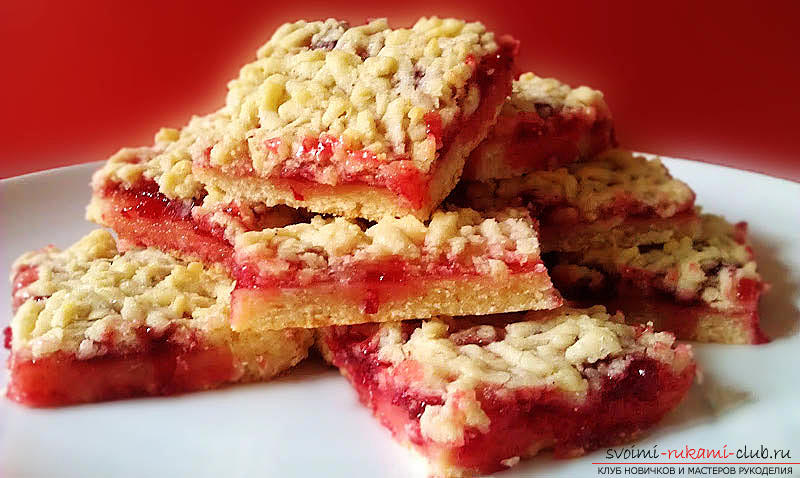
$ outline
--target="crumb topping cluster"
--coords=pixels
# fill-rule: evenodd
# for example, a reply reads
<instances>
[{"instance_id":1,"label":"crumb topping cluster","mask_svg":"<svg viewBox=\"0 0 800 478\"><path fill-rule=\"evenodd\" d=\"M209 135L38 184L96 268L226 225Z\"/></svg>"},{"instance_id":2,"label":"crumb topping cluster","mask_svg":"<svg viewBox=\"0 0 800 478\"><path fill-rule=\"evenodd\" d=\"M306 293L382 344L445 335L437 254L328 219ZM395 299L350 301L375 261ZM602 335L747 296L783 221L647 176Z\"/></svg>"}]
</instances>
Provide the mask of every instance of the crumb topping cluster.
<instances>
[{"instance_id":1,"label":"crumb topping cluster","mask_svg":"<svg viewBox=\"0 0 800 478\"><path fill-rule=\"evenodd\" d=\"M211 117L193 118L189 126L181 130L162 128L155 136L155 143L153 147L123 148L108 159L104 165L93 177L93 188L98 189L109 183L120 183L128 189L142 179L155 181L159 186L160 191L171 199L191 199L201 197L204 191L203 184L192 174L192 158L189 147L195 143L200 125L208 128Z\"/></svg>"},{"instance_id":2,"label":"crumb topping cluster","mask_svg":"<svg viewBox=\"0 0 800 478\"><path fill-rule=\"evenodd\" d=\"M546 117L553 113L553 109L568 108L594 108L598 110L607 111L608 109L603 98L603 93L586 86L580 86L574 89L554 78L546 78L540 77L530 72L521 75L513 84L512 95L503 107L501 115L515 115L519 113L533 112ZM544 106L550 106L549 110Z\"/></svg>"},{"instance_id":3,"label":"crumb topping cluster","mask_svg":"<svg viewBox=\"0 0 800 478\"><path fill-rule=\"evenodd\" d=\"M38 279L26 286L29 299L19 308L12 321L13 350L29 348L33 359L59 351L76 354L78 359L86 359L107 353L112 343L115 351L134 350L140 343L142 330L152 339L163 335L169 327L182 326L187 334L192 329L212 330L228 328L229 298L234 283L226 274L214 268L206 268L199 262L184 263L154 249L134 250L120 254L110 233L103 230L95 230L66 250L61 251L52 247L23 255L14 264L12 275L24 267L34 267L38 273Z\"/></svg>"},{"instance_id":4,"label":"crumb topping cluster","mask_svg":"<svg viewBox=\"0 0 800 478\"><path fill-rule=\"evenodd\" d=\"M761 281L751 250L740 229L716 215L702 215L702 233L694 240L688 237L671 240L661 245L621 249L609 248L586 251L580 261L587 264L597 264L613 271L624 271L630 269L642 270L653 275L659 288L675 294L680 300L694 300L698 298L716 308L726 308L732 306L736 299L735 285L743 278Z\"/></svg>"},{"instance_id":5,"label":"crumb topping cluster","mask_svg":"<svg viewBox=\"0 0 800 478\"><path fill-rule=\"evenodd\" d=\"M403 335L401 323L383 324L376 336L380 360L389 364L388 372L416 389L445 395L444 405L428 405L420 418L421 434L437 442L463 442L465 428L473 427L485 432L491 423L476 397L476 389L483 386L501 386L507 390L528 387L544 387L555 388L572 395L580 401L590 387L591 377L599 373L614 376L624 369L626 356L637 351L673 365L679 371L689 362L675 360L674 337L669 334L646 331L638 335L636 329L623 323L621 316L610 316L600 306L587 309L560 309L526 314L523 320L500 327L481 325L451 333L449 319L427 320L408 337ZM403 370L415 370L410 374L404 374Z\"/></svg>"},{"instance_id":6,"label":"crumb topping cluster","mask_svg":"<svg viewBox=\"0 0 800 478\"><path fill-rule=\"evenodd\" d=\"M492 275L507 273L506 261L512 256L518 262L539 261L539 245L535 225L525 209L507 208L487 218L472 209L458 209L450 211L436 211L427 225L411 215L401 218L387 217L369 227L364 227L362 221L316 216L309 222L278 228L244 233L236 238L237 257L255 256L259 259L253 265L260 268L263 274L277 275L289 270L291 263L302 263L301 274L309 273L352 261L371 261L395 255L410 260L445 256L453 262L464 256L476 256L473 265Z\"/></svg>"},{"instance_id":7,"label":"crumb topping cluster","mask_svg":"<svg viewBox=\"0 0 800 478\"><path fill-rule=\"evenodd\" d=\"M304 139L325 134L341 140L344 147L334 155L333 161L345 160L343 152L365 149L383 161L401 158L412 159L419 170L427 172L436 156L436 138L430 136L425 119L427 113L436 112L444 129L461 115L468 116L477 109L480 99L479 85L470 81L481 58L498 51L493 36L481 24L433 17L420 19L411 29L391 29L385 19L377 19L357 27L332 19L314 22L301 21L284 24L258 52L257 60L243 67L238 78L230 83L226 105L220 112L229 119L221 130L212 132L210 161L215 165L225 165L249 155L254 170L267 176L276 165L302 152ZM244 143L247 151L240 151Z\"/></svg>"},{"instance_id":8,"label":"crumb topping cluster","mask_svg":"<svg viewBox=\"0 0 800 478\"><path fill-rule=\"evenodd\" d=\"M222 196L214 187L208 187L208 193L202 203L193 207L191 213L193 220L199 223L207 223L211 228L221 230L224 239L233 245L238 236L249 231L258 231L269 228L280 228L307 219L307 214L302 211L288 206L280 205L270 207L258 202L248 202L236 201L232 203L224 201Z\"/></svg>"},{"instance_id":9,"label":"crumb topping cluster","mask_svg":"<svg viewBox=\"0 0 800 478\"><path fill-rule=\"evenodd\" d=\"M462 195L466 205L482 210L529 202L536 209L553 208L548 216L558 222L595 221L607 214L635 214L650 213L666 218L691 208L694 200L694 193L685 182L672 178L658 158L650 160L623 150L611 150L590 161L574 163L553 171L538 171L512 178L468 183Z\"/></svg>"}]
</instances>

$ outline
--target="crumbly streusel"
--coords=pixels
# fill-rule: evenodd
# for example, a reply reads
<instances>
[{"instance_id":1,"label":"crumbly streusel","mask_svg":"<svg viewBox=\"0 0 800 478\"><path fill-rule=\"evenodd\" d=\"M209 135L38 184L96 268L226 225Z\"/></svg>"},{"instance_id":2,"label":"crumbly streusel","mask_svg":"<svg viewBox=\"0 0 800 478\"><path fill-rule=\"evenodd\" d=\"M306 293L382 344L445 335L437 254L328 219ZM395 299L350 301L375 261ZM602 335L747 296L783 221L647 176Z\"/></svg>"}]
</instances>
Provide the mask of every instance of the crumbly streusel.
<instances>
[{"instance_id":1,"label":"crumbly streusel","mask_svg":"<svg viewBox=\"0 0 800 478\"><path fill-rule=\"evenodd\" d=\"M192 172L192 158L188 147L196 142L201 131L215 127L220 127L219 115L213 114L205 117L196 117L183 129L162 128L155 136L155 143L153 147L124 148L111 156L100 170L96 172L93 178L93 186L97 189L109 183L120 183L129 189L142 179L154 181L159 185L159 191L172 199L191 199L201 197L204 192L204 186L195 177Z\"/></svg>"},{"instance_id":2,"label":"crumbly streusel","mask_svg":"<svg viewBox=\"0 0 800 478\"><path fill-rule=\"evenodd\" d=\"M555 108L581 108L592 107L607 110L602 92L585 86L573 88L554 78L546 78L540 77L530 72L521 75L513 84L513 91L511 96L504 106L501 115L514 115L521 112L541 111L543 104Z\"/></svg>"},{"instance_id":3,"label":"crumbly streusel","mask_svg":"<svg viewBox=\"0 0 800 478\"><path fill-rule=\"evenodd\" d=\"M481 24L433 17L420 19L411 29L391 29L384 18L354 27L333 19L322 22L299 21L282 25L258 53L258 59L242 68L239 78L230 83L226 107L222 110L231 120L218 135L211 151L211 164L226 164L241 156L236 146L247 140L254 169L265 176L276 165L297 152L306 137L317 137L323 133L342 139L354 150L364 148L388 162L396 155L411 158L420 171L427 172L435 159L436 139L429 137L424 115L432 111L440 115L444 129L461 115L468 116L477 109L480 98L479 86L471 82L477 61L498 49L493 36ZM278 140L271 149L264 146L269 140Z\"/></svg>"},{"instance_id":4,"label":"crumbly streusel","mask_svg":"<svg viewBox=\"0 0 800 478\"><path fill-rule=\"evenodd\" d=\"M637 336L635 328L623 324L621 316L610 317L602 306L588 309L561 309L530 314L529 320L508 324L501 330L491 325L480 325L453 333L449 332L449 318L424 321L408 338L404 339L401 323L383 324L376 336L379 343L379 359L391 365L390 369L410 360L420 364L422 376L412 385L445 396L444 405L427 406L420 419L421 433L436 442L462 442L465 428L472 427L487 430L490 423L475 395L476 387L498 385L508 390L526 387L552 387L574 395L578 401L584 396L590 384L584 370L601 368L610 375L624 368L622 364L614 363L629 354L640 352L671 364L679 371L688 364L677 360L671 347L675 338L670 334L647 331ZM480 342L461 345L459 338L470 334L481 338Z\"/></svg>"},{"instance_id":5,"label":"crumbly streusel","mask_svg":"<svg viewBox=\"0 0 800 478\"><path fill-rule=\"evenodd\" d=\"M334 264L349 261L373 260L388 256L401 256L408 259L446 255L451 261L464 254L475 255L476 247L479 253L474 266L487 268L484 272L491 274L502 274L506 269L504 261L510 253L522 262L539 259L539 245L534 224L525 210L509 208L487 217L471 209L458 209L450 211L437 211L427 225L410 215L400 218L387 217L366 229L357 221L339 217L327 219L317 215L308 223L296 224L277 229L250 232L237 236L236 247L238 257L254 256L272 261L257 261L256 266L270 269L265 273L278 273L290 262L303 262L302 273L329 267Z\"/></svg>"},{"instance_id":6,"label":"crumbly streusel","mask_svg":"<svg viewBox=\"0 0 800 478\"><path fill-rule=\"evenodd\" d=\"M612 248L590 250L583 253L580 262L586 264L596 264L605 269L615 271L630 268L653 274L656 287L672 292L681 300L700 299L715 308L722 309L732 306L732 288L740 279L747 278L761 281L760 276L756 270L756 264L749 246L735 226L718 216L706 214L702 216L702 231L700 236L694 239L685 237L669 241L661 245L643 248L633 247L624 249Z\"/></svg>"},{"instance_id":7,"label":"crumbly streusel","mask_svg":"<svg viewBox=\"0 0 800 478\"><path fill-rule=\"evenodd\" d=\"M558 214L571 221L576 217L586 222L596 221L606 213L614 211L620 200L630 204L626 212L635 214L648 209L660 217L670 217L693 206L694 194L687 184L672 177L658 159L650 160L623 150L611 150L590 161L580 162L552 171L537 171L513 178L467 183L458 199L468 206L483 210L529 202L540 208L551 206L561 209Z\"/></svg>"},{"instance_id":8,"label":"crumbly streusel","mask_svg":"<svg viewBox=\"0 0 800 478\"><path fill-rule=\"evenodd\" d=\"M26 286L29 299L19 308L12 321L13 350L29 347L33 359L58 351L73 353L81 360L106 353L104 342L113 334L115 348L136 348L139 340L137 329L147 326L155 336L176 324L192 329L211 331L217 329L228 330L229 299L234 283L225 273L215 268L208 268L197 262L184 263L154 249L134 250L119 255L113 237L106 231L97 229L66 250L61 251L51 247L24 255L15 262L12 273L24 267L34 267L37 271L38 279Z\"/></svg>"}]
</instances>

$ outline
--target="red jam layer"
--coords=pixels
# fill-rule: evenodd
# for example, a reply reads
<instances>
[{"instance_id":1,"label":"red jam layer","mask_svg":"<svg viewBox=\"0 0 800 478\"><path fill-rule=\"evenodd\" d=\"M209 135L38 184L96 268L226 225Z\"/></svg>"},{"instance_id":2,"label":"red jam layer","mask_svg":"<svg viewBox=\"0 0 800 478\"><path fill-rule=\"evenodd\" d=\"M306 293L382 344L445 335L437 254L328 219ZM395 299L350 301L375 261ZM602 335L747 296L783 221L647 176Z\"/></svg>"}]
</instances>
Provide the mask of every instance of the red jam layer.
<instances>
[{"instance_id":1,"label":"red jam layer","mask_svg":"<svg viewBox=\"0 0 800 478\"><path fill-rule=\"evenodd\" d=\"M393 434L398 441L412 444L432 461L444 461L454 466L480 473L491 473L507 468L501 462L511 457L530 455L533 444L553 450L558 457L571 457L601 447L619 444L656 423L680 402L690 387L694 374L694 365L688 367L677 376L670 366L644 356L630 357L625 371L613 378L605 377L590 381L590 389L584 401L578 401L557 390L541 387L510 390L488 386L476 389L477 397L491 422L488 432L482 433L475 429L466 429L464 443L450 445L434 442L421 435L419 420L426 406L443 404L443 397L424 393L401 384L413 383L418 374L411 360L395 368L393 375L388 374L387 365L379 361L368 327L362 326L350 332L341 327L327 330L325 340L331 351L334 364L342 369L357 391L360 399Z\"/></svg>"},{"instance_id":2,"label":"red jam layer","mask_svg":"<svg viewBox=\"0 0 800 478\"><path fill-rule=\"evenodd\" d=\"M339 284L349 287L370 287L380 285L388 285L399 286L424 280L439 280L481 276L471 261L449 262L446 257L428 261L393 258L368 262L351 262L345 265L336 265L331 268L321 271L310 281L300 282L297 275L304 265L298 261L290 263L289 270L278 275L262 275L256 262L258 258L253 259L237 257L238 261L233 274L237 281L237 288L268 289L303 287L324 284ZM505 262L511 274L540 271L546 274L546 269L540 260L523 263L509 257Z\"/></svg>"},{"instance_id":3,"label":"red jam layer","mask_svg":"<svg viewBox=\"0 0 800 478\"><path fill-rule=\"evenodd\" d=\"M146 353L137 353L126 355L108 355L87 360L80 360L71 355L59 353L35 360L25 359L13 355L9 360L10 380L7 390L8 398L24 405L35 407L50 407L112 400L143 396L168 395L214 388L237 378L237 371L232 353L226 348L196 348L189 350L173 345L168 345Z\"/></svg>"},{"instance_id":4,"label":"red jam layer","mask_svg":"<svg viewBox=\"0 0 800 478\"><path fill-rule=\"evenodd\" d=\"M638 294L648 296L665 295L673 301L685 304L706 305L698 295L682 296L675 291L665 289L658 274L654 272L632 267L622 267L618 272L619 277L617 287L618 291L628 290L632 293L638 290ZM733 303L733 312L752 311L757 309L760 295L764 288L764 283L746 277L737 281L732 290L732 296L727 298ZM670 272L668 275L677 272ZM735 266L730 267L735 270Z\"/></svg>"},{"instance_id":5,"label":"red jam layer","mask_svg":"<svg viewBox=\"0 0 800 478\"><path fill-rule=\"evenodd\" d=\"M224 237L224 228L192 217L192 210L199 200L183 201L173 200L159 192L158 184L153 181L143 181L128 189L123 188L120 184L111 183L98 194L104 200L102 215L104 224L113 229L121 239L141 247L153 247L166 251L177 251L210 262L230 264L233 254L233 247ZM236 209L232 207L229 213L236 214Z\"/></svg>"},{"instance_id":6,"label":"red jam layer","mask_svg":"<svg viewBox=\"0 0 800 478\"><path fill-rule=\"evenodd\" d=\"M340 139L327 135L317 138L309 137L304 140L301 148L291 160L283 163L275 182L291 188L297 201L314 192L308 190L311 185L324 184L324 177L331 167L335 170L338 184L365 184L385 187L397 195L404 198L415 208L421 208L427 200L427 195L429 176L418 170L413 161L407 158L395 158L390 161L382 160L368 150L348 150L342 146ZM435 112L435 118L426 116L429 133L437 142L441 142L441 137L434 136L434 130L441 134L441 121ZM333 161L334 150L346 149L346 159ZM278 149L279 140L270 140L267 149ZM430 124L439 124L438 130Z\"/></svg>"}]
</instances>

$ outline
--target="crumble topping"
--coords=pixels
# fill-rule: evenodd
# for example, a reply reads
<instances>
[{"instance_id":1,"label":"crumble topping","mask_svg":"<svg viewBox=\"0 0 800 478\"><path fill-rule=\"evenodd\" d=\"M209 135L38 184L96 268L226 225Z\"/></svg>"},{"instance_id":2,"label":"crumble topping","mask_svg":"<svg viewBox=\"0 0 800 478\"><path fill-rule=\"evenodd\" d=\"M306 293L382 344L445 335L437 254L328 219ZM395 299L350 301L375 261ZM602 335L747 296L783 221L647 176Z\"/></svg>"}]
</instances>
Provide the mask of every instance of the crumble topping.
<instances>
[{"instance_id":1,"label":"crumble topping","mask_svg":"<svg viewBox=\"0 0 800 478\"><path fill-rule=\"evenodd\" d=\"M543 78L529 72L521 75L513 84L512 95L504 106L501 115L515 115L521 112L536 112L541 116L546 117L552 114L552 109L567 108L586 108L593 107L604 111L608 109L603 98L603 93L586 86L580 86L574 89L554 78Z\"/></svg>"},{"instance_id":2,"label":"crumble topping","mask_svg":"<svg viewBox=\"0 0 800 478\"><path fill-rule=\"evenodd\" d=\"M665 219L692 207L694 192L682 181L672 178L659 159L650 160L623 150L611 150L590 161L574 163L553 171L536 171L519 177L467 183L461 197L456 198L468 206L483 210L529 202L536 208L554 207L550 214L555 222L574 222L578 219L588 222L599 220L605 214L613 212L631 214L651 212Z\"/></svg>"},{"instance_id":3,"label":"crumble topping","mask_svg":"<svg viewBox=\"0 0 800 478\"><path fill-rule=\"evenodd\" d=\"M747 278L760 282L761 278L756 269L756 263L744 236L745 224L732 225L719 216L704 214L702 218L702 233L695 239L684 237L654 246L633 247L624 249L610 248L590 250L583 253L580 262L590 264L597 264L604 268L625 273L625 269L636 269L654 275L657 287L675 294L681 300L699 299L716 308L722 309L732 306L736 296L735 288L741 279Z\"/></svg>"},{"instance_id":4,"label":"crumble topping","mask_svg":"<svg viewBox=\"0 0 800 478\"><path fill-rule=\"evenodd\" d=\"M249 231L258 231L269 228L280 228L298 222L307 218L306 212L283 205L267 206L260 202L246 202L240 201L228 202L224 201L222 193L216 188L208 186L208 193L201 204L194 206L191 211L192 219L196 222L206 222L213 228L220 228L223 232L223 238L231 244L234 244L238 236Z\"/></svg>"},{"instance_id":5,"label":"crumble topping","mask_svg":"<svg viewBox=\"0 0 800 478\"><path fill-rule=\"evenodd\" d=\"M473 427L486 432L491 421L483 411L475 393L477 388L500 386L507 390L532 387L552 387L571 394L579 401L583 398L597 374L613 376L624 371L627 356L632 353L641 353L669 364L679 371L689 364L689 357L678 357L673 348L674 337L667 333L654 333L648 329L642 331L624 324L621 315L609 316L603 307L598 306L588 309L560 309L526 314L523 321L511 323L502 328L488 325L479 325L452 333L449 328L458 324L458 319L441 318L425 321L405 339L401 323L382 324L376 336L378 343L378 358L389 365L388 373L417 389L445 395L444 405L428 405L420 418L421 433L437 442L463 443L465 429ZM474 340L463 340L471 336Z\"/></svg>"},{"instance_id":6,"label":"crumble topping","mask_svg":"<svg viewBox=\"0 0 800 478\"><path fill-rule=\"evenodd\" d=\"M539 245L534 222L524 209L508 208L488 217L470 209L458 209L450 211L436 211L427 225L411 215L401 218L387 217L365 229L363 221L315 216L309 223L296 224L277 229L269 229L244 233L236 238L237 254L260 257L255 265L268 274L275 274L287 270L290 262L303 262L302 274L350 261L371 260L389 256L400 256L407 259L445 255L451 262L462 256L470 257L480 252L473 260L475 266L490 274L506 274L505 260L511 255L523 263L539 259Z\"/></svg>"},{"instance_id":7,"label":"crumble topping","mask_svg":"<svg viewBox=\"0 0 800 478\"><path fill-rule=\"evenodd\" d=\"M35 267L39 278L26 286L29 299L17 311L12 321L13 350L28 348L34 359L59 351L76 354L78 359L88 359L108 352L108 344L112 342L115 349L134 350L141 342L140 333L144 329L149 337L155 338L166 334L168 327L183 326L186 333L192 329L214 330L228 328L229 299L234 283L226 274L215 268L206 268L199 262L184 263L154 249L132 250L120 255L110 232L95 230L64 251L51 247L25 254L16 261L12 269L12 276L23 267Z\"/></svg>"},{"instance_id":8,"label":"crumble topping","mask_svg":"<svg viewBox=\"0 0 800 478\"><path fill-rule=\"evenodd\" d=\"M159 186L159 191L171 199L189 199L201 197L204 191L203 184L192 174L192 157L188 148L195 143L199 134L204 130L219 126L218 114L204 117L194 117L188 126L180 130L169 128L162 128L155 136L155 143L153 147L124 148L111 156L93 178L93 185L96 190L109 182L120 183L129 188L142 179L155 181Z\"/></svg>"},{"instance_id":9,"label":"crumble topping","mask_svg":"<svg viewBox=\"0 0 800 478\"><path fill-rule=\"evenodd\" d=\"M248 155L256 172L266 176L276 166L304 149L303 140L325 134L340 140L344 148L334 153L333 161L344 161L344 152L364 149L377 156L378 160L411 159L419 170L427 172L435 158L437 139L429 134L426 113L437 114L444 129L461 115L468 116L478 108L480 92L478 85L470 81L480 60L498 50L494 36L479 23L433 17L420 19L412 28L391 29L385 19L372 20L367 25L353 26L333 19L313 22L300 21L284 24L258 52L257 60L243 67L238 78L230 82L226 105L220 112L227 120L223 128L213 131L202 147L211 147L210 162L215 165L225 165Z\"/></svg>"}]
</instances>

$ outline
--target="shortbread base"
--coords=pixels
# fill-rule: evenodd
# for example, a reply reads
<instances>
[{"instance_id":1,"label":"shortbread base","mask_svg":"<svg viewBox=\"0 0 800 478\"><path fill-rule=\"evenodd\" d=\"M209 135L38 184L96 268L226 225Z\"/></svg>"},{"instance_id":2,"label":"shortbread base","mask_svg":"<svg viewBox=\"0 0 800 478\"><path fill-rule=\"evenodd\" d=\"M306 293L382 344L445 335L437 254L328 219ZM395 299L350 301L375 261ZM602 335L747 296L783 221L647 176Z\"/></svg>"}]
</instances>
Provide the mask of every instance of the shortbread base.
<instances>
[{"instance_id":1,"label":"shortbread base","mask_svg":"<svg viewBox=\"0 0 800 478\"><path fill-rule=\"evenodd\" d=\"M512 274L502 278L478 278L466 280L442 279L426 281L422 280L417 284L400 288L393 284L376 289L347 289L339 284L328 284L303 288L261 290L257 289L235 289L232 298L232 326L236 331L251 328L271 330L293 327L313 328L331 325L340 325L428 318L439 315L480 315L519 311L552 309L561 305L562 300L542 266L541 271ZM376 308L374 313L365 312L372 307Z\"/></svg>"}]
</instances>

